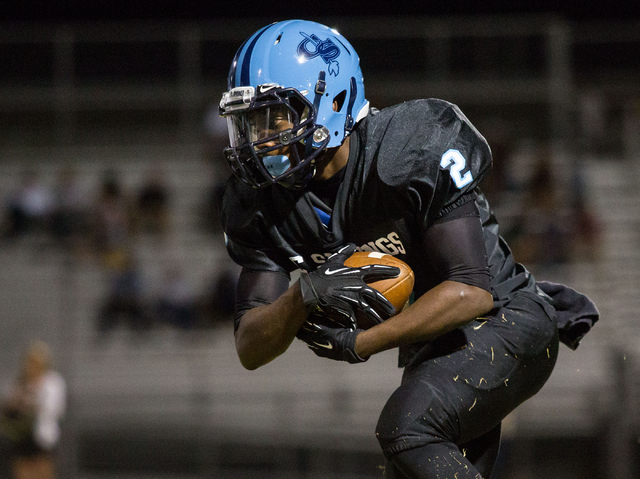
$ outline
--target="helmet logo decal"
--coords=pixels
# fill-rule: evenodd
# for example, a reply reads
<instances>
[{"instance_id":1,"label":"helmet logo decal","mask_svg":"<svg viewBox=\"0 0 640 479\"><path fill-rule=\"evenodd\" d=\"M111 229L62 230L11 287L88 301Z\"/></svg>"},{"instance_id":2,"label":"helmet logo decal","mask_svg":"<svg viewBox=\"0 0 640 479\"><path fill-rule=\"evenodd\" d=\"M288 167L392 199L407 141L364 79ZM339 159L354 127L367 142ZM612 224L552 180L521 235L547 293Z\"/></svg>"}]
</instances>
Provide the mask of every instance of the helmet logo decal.
<instances>
[{"instance_id":1,"label":"helmet logo decal","mask_svg":"<svg viewBox=\"0 0 640 479\"><path fill-rule=\"evenodd\" d=\"M300 32L300 33L304 38L299 44L297 48L297 55L304 58L305 60L311 60L319 55L328 66L327 71L328 69L329 74L336 76L339 74L339 64L335 59L341 54L339 47L329 38L322 40L314 34L308 35L306 33ZM311 49L308 45L311 44Z\"/></svg>"}]
</instances>

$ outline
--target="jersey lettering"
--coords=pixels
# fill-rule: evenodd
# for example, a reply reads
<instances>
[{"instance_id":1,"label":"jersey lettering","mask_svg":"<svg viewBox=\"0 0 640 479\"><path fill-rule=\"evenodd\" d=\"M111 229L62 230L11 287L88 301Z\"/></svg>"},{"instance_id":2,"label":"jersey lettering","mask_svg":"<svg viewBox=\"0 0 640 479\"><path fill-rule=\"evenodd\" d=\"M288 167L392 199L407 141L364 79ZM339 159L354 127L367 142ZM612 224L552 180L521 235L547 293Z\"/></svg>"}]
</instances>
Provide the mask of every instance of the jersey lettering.
<instances>
[{"instance_id":1,"label":"jersey lettering","mask_svg":"<svg viewBox=\"0 0 640 479\"><path fill-rule=\"evenodd\" d=\"M399 254L405 255L406 251L403 244L400 239L398 234L396 232L392 232L387 236L394 246L394 250L396 247ZM397 255L398 253L392 253L393 255Z\"/></svg>"},{"instance_id":2,"label":"jersey lettering","mask_svg":"<svg viewBox=\"0 0 640 479\"><path fill-rule=\"evenodd\" d=\"M304 260L302 256L296 255L298 256L293 256L289 258L291 261L297 265L301 265L304 264Z\"/></svg>"},{"instance_id":3,"label":"jersey lettering","mask_svg":"<svg viewBox=\"0 0 640 479\"><path fill-rule=\"evenodd\" d=\"M385 237L377 239L375 243L379 252L393 255L397 255L399 253L396 247Z\"/></svg>"},{"instance_id":4,"label":"jersey lettering","mask_svg":"<svg viewBox=\"0 0 640 479\"><path fill-rule=\"evenodd\" d=\"M377 251L375 248L375 241L374 243L373 241L363 245L358 249L361 251L373 252Z\"/></svg>"},{"instance_id":5,"label":"jersey lettering","mask_svg":"<svg viewBox=\"0 0 640 479\"><path fill-rule=\"evenodd\" d=\"M323 264L328 256L330 254L313 254L312 253L311 258L315 263L319 264Z\"/></svg>"},{"instance_id":6,"label":"jersey lettering","mask_svg":"<svg viewBox=\"0 0 640 479\"><path fill-rule=\"evenodd\" d=\"M406 254L406 250L399 236L396 232L390 232L387 236L379 238L377 240L368 242L356 248L359 251L374 252L385 254L389 254L395 256L401 254ZM331 257L331 253L320 254L319 252L311 255L313 262L317 264L323 264L330 255Z\"/></svg>"},{"instance_id":7,"label":"jersey lettering","mask_svg":"<svg viewBox=\"0 0 640 479\"><path fill-rule=\"evenodd\" d=\"M450 149L442 155L440 165L443 168L450 170L451 177L459 190L474 180L470 171L465 172L463 176L461 173L466 167L466 158L456 149Z\"/></svg>"}]
</instances>

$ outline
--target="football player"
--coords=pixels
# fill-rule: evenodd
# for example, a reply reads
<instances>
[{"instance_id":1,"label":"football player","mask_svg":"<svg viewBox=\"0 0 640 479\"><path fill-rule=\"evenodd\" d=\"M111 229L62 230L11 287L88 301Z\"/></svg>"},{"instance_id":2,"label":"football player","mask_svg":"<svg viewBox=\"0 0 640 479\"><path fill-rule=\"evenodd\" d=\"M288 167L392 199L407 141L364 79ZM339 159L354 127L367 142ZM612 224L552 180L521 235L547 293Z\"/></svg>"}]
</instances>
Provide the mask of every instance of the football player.
<instances>
[{"instance_id":1,"label":"football player","mask_svg":"<svg viewBox=\"0 0 640 479\"><path fill-rule=\"evenodd\" d=\"M410 101L378 111L366 101L359 57L349 42L334 30L314 22L294 20L270 24L249 37L235 54L219 109L227 120L231 145L224 151L234 174L227 183L220 203L228 253L242 268L238 283L235 319L235 339L238 357L245 368L256 369L284 353L297 335L321 357L357 363L389 348L399 348L399 365L404 368L402 383L389 399L380 416L375 432L387 461L386 478L489 477L498 452L501 420L521 403L535 394L551 375L557 356L559 337L573 348L599 316L590 300L562 284L549 287L559 302L547 295L526 268L516 262L500 235L495 217L478 186L491 167L492 157L486 141L455 104L435 99ZM347 268L342 263L357 249L392 254L409 264L415 273L415 302L394 316L393 306L366 283L399 274L397 268ZM376 324L365 331L356 328L356 312ZM300 279L290 285L290 273L300 268Z\"/></svg>"}]
</instances>

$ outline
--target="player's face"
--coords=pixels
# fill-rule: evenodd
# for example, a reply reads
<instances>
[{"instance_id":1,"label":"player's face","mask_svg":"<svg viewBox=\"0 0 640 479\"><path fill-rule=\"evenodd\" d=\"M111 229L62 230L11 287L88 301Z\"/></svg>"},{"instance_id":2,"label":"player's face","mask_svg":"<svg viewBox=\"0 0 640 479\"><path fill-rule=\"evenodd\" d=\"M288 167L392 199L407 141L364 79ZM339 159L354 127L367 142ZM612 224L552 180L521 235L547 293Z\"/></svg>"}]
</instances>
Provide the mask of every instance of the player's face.
<instances>
[{"instance_id":1,"label":"player's face","mask_svg":"<svg viewBox=\"0 0 640 479\"><path fill-rule=\"evenodd\" d=\"M235 147L245 144L260 142L274 136L273 141L265 142L262 147L267 146L274 146L279 133L293 127L292 114L288 108L282 105L271 107L267 107L229 116L230 128L230 135L231 145Z\"/></svg>"},{"instance_id":2,"label":"player's face","mask_svg":"<svg viewBox=\"0 0 640 479\"><path fill-rule=\"evenodd\" d=\"M276 135L281 132L292 128L293 126L290 110L283 106L272 108L268 108L256 111L254 123L256 128L256 135L258 140L265 139Z\"/></svg>"},{"instance_id":3,"label":"player's face","mask_svg":"<svg viewBox=\"0 0 640 479\"><path fill-rule=\"evenodd\" d=\"M314 153L308 142L314 139L313 135L316 129L313 124L312 106L303 96L297 97L294 90L286 90L283 95L262 96L259 100L247 100L243 92L243 100L233 100L241 94L226 95L221 103L221 108L227 120L230 142L230 147L224 151L233 170L245 176L248 182L255 185L275 179L283 186L290 187L300 181L301 175L308 177L311 173L308 169L303 171L305 154ZM233 96L232 101L225 102L229 96Z\"/></svg>"},{"instance_id":4,"label":"player's face","mask_svg":"<svg viewBox=\"0 0 640 479\"><path fill-rule=\"evenodd\" d=\"M283 156L288 158L289 165L293 166L296 162L290 152L292 145L281 143L280 133L288 131L290 138L294 125L293 112L284 105L276 105L268 107L261 108L234 115L230 118L232 127L229 132L234 131L230 139L233 146L252 143L258 155L262 150L267 157L278 157Z\"/></svg>"},{"instance_id":5,"label":"player's face","mask_svg":"<svg viewBox=\"0 0 640 479\"><path fill-rule=\"evenodd\" d=\"M271 148L280 145L278 135L283 132L287 131L291 131L294 125L291 116L291 111L287 108L282 106L257 111L256 123L258 140L271 139L256 146L257 151L267 148ZM292 145L281 145L279 149L271 150L268 154L269 156L280 155L290 156L289 151Z\"/></svg>"}]
</instances>

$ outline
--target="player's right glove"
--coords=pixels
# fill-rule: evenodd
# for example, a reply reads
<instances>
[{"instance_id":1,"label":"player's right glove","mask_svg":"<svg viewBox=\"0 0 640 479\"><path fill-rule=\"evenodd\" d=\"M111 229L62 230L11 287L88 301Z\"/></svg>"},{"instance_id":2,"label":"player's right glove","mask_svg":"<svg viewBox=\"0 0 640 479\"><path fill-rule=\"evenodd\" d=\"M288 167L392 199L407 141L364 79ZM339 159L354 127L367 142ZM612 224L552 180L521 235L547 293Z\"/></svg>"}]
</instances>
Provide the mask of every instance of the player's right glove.
<instances>
[{"instance_id":1,"label":"player's right glove","mask_svg":"<svg viewBox=\"0 0 640 479\"><path fill-rule=\"evenodd\" d=\"M326 262L311 272L302 271L300 278L300 283L303 300L305 304L307 312L330 317L340 325L353 330L357 329L356 311L365 316L370 323L376 324L381 322L395 313L395 308L381 293L367 285L367 283L395 277L400 273L400 269L395 267L375 264L356 268L346 267L343 262L357 250L353 243L345 246L328 258Z\"/></svg>"}]
</instances>

